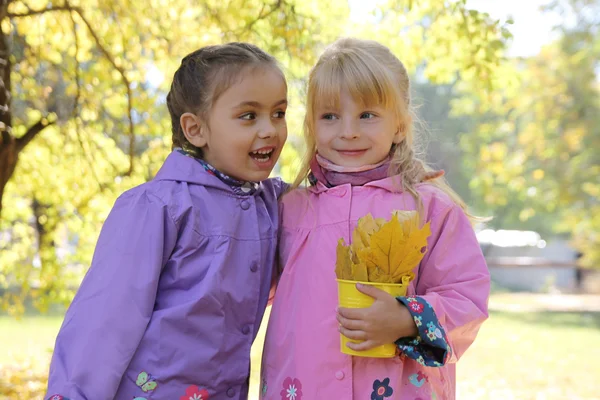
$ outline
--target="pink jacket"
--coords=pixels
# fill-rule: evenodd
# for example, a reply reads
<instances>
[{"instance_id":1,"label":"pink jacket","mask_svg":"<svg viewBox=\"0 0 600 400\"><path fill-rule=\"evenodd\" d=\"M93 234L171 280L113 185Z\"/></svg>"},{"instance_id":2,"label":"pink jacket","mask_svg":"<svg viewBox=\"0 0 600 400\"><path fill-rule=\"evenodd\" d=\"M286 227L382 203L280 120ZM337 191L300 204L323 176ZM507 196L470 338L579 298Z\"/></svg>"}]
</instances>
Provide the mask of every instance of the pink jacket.
<instances>
[{"instance_id":1,"label":"pink jacket","mask_svg":"<svg viewBox=\"0 0 600 400\"><path fill-rule=\"evenodd\" d=\"M391 177L359 186L344 185L328 188L320 183L308 189L298 189L285 196L282 203L282 222L279 255L280 266L283 270L275 296L264 349L261 393L263 399L274 400L366 399L377 400L396 399L400 400L435 399L453 400L455 396L455 364L474 340L482 322L488 317L487 306L490 287L489 273L473 230L463 211L438 189L428 184L419 184L418 189L423 201L426 221L431 221L431 235L428 240L428 251L419 267L415 269L416 277L409 287L408 297L398 299L408 306L419 328L420 336L417 340L399 341L400 356L392 359L379 359L347 356L340 352L340 339L335 311L338 303L335 267L337 240L342 237L348 243L359 218L370 212L375 218L389 219L393 210L416 210L416 205L412 195L395 190ZM426 344L428 338L445 344L432 353ZM432 320L428 322L419 316L423 309L429 310Z\"/></svg>"}]
</instances>

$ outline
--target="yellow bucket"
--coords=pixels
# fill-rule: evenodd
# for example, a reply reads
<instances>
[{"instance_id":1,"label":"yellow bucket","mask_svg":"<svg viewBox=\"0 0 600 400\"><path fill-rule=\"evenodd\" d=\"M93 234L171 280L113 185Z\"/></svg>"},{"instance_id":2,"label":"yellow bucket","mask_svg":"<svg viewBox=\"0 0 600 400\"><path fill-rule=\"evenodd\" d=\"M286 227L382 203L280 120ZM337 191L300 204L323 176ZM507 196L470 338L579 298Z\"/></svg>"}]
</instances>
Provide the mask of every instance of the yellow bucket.
<instances>
[{"instance_id":1,"label":"yellow bucket","mask_svg":"<svg viewBox=\"0 0 600 400\"><path fill-rule=\"evenodd\" d=\"M338 285L339 306L345 308L368 308L373 304L374 299L358 291L356 288L357 283L376 287L386 292L395 297L401 296L405 296L408 288L408 283L397 284L393 284L366 282L361 282L337 279ZM345 354L356 356L378 358L393 358L396 354L396 345L393 343L384 345L365 351L353 351L345 345L349 342L360 343L361 341L352 340L340 334L341 338L341 352Z\"/></svg>"}]
</instances>

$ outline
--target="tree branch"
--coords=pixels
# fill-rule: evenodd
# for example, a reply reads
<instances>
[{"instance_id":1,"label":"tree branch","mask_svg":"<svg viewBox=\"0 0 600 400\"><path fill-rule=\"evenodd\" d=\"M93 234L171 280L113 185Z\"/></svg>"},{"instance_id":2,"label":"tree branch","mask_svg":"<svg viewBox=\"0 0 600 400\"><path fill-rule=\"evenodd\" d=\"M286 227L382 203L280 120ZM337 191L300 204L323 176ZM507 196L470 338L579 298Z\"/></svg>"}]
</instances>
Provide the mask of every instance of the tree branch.
<instances>
[{"instance_id":1,"label":"tree branch","mask_svg":"<svg viewBox=\"0 0 600 400\"><path fill-rule=\"evenodd\" d=\"M66 11L79 10L79 7L73 7L68 4L62 6L52 6L51 8L47 8L38 10L30 10L26 12L22 13L7 13L6 16L10 18L19 18L39 15L44 14L49 12L60 11Z\"/></svg>"},{"instance_id":2,"label":"tree branch","mask_svg":"<svg viewBox=\"0 0 600 400\"><path fill-rule=\"evenodd\" d=\"M77 118L79 111L79 104L81 96L80 72L79 51L79 42L77 29L77 25L73 13L71 11L70 16L71 19L75 45L75 56L74 54L75 62L75 73L76 93L73 106L72 113L72 118Z\"/></svg>"},{"instance_id":3,"label":"tree branch","mask_svg":"<svg viewBox=\"0 0 600 400\"><path fill-rule=\"evenodd\" d=\"M132 173L134 165L135 145L135 127L133 119L133 97L130 82L126 75L124 68L116 63L114 58L100 40L90 23L84 15L81 9L75 7L71 7L67 1L66 5L71 10L77 13L88 29L97 46L109 62L119 73L126 88L128 104L127 105L128 112L129 132L130 139L129 148L130 165L127 174L128 176Z\"/></svg>"},{"instance_id":4,"label":"tree branch","mask_svg":"<svg viewBox=\"0 0 600 400\"><path fill-rule=\"evenodd\" d=\"M48 119L47 117L43 117L35 124L31 126L23 136L16 139L16 147L17 153L21 151L43 130L47 127L54 124L55 122Z\"/></svg>"},{"instance_id":5,"label":"tree branch","mask_svg":"<svg viewBox=\"0 0 600 400\"><path fill-rule=\"evenodd\" d=\"M283 4L283 0L277 0L275 4L273 4L271 9L268 12L264 13L265 7L266 9L266 5L264 2L263 4L256 19L255 19L245 26L241 27L236 34L239 34L244 31L250 32L255 24L259 21L266 19L274 13L279 10L280 10Z\"/></svg>"},{"instance_id":6,"label":"tree branch","mask_svg":"<svg viewBox=\"0 0 600 400\"><path fill-rule=\"evenodd\" d=\"M81 134L79 120L78 116L79 112L79 105L81 94L80 75L79 48L79 41L78 37L77 24L74 17L74 12L70 12L70 16L72 23L72 27L75 45L75 74L76 92L72 112L72 116L75 126L75 130L78 142L94 178L101 192L102 192L104 187L99 178L94 167L95 161L93 155L86 150Z\"/></svg>"}]
</instances>

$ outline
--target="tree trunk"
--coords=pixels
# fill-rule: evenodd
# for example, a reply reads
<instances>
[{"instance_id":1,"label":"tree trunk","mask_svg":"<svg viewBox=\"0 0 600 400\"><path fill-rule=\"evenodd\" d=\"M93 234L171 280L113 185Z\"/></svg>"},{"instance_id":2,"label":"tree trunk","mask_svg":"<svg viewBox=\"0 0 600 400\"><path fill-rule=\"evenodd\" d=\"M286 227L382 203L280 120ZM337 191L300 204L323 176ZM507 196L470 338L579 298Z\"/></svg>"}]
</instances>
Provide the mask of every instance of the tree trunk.
<instances>
[{"instance_id":1,"label":"tree trunk","mask_svg":"<svg viewBox=\"0 0 600 400\"><path fill-rule=\"evenodd\" d=\"M6 34L0 26L0 137L0 216L2 211L2 201L5 188L15 169L18 159L18 143L12 132L11 93L11 71L10 52ZM6 18L8 5L9 0L0 0L0 22Z\"/></svg>"}]
</instances>

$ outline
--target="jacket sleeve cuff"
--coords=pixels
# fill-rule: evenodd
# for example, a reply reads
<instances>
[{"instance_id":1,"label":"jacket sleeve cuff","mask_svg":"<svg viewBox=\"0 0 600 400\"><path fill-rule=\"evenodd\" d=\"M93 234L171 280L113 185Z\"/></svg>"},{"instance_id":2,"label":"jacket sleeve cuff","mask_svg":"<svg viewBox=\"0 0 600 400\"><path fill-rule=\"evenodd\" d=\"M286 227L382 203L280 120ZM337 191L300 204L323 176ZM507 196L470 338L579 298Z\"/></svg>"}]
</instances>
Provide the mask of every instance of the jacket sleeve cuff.
<instances>
[{"instance_id":1,"label":"jacket sleeve cuff","mask_svg":"<svg viewBox=\"0 0 600 400\"><path fill-rule=\"evenodd\" d=\"M397 300L407 307L412 316L419 333L418 337L407 337L399 339L395 342L400 352L410 358L416 360L420 365L431 367L441 367L450 359L452 352L444 329L440 323L431 305L422 297L417 296L415 297L398 297Z\"/></svg>"}]
</instances>

